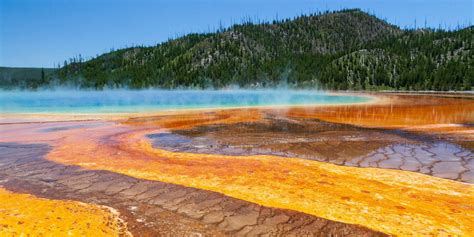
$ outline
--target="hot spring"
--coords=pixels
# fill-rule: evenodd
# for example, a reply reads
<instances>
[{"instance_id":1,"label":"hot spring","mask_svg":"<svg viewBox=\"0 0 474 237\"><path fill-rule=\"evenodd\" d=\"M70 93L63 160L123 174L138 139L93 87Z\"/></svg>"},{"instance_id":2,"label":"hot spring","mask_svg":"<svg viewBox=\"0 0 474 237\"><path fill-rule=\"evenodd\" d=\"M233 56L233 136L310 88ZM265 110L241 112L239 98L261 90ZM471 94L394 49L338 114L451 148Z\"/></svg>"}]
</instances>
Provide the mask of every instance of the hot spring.
<instances>
[{"instance_id":1,"label":"hot spring","mask_svg":"<svg viewBox=\"0 0 474 237\"><path fill-rule=\"evenodd\" d=\"M334 95L318 91L290 90L143 90L139 91L125 90L91 91L55 90L57 91L1 91L0 96L0 109L2 113L124 113L184 109L253 107L260 106L289 106L335 104L361 103L371 101L369 97L345 95Z\"/></svg>"}]
</instances>

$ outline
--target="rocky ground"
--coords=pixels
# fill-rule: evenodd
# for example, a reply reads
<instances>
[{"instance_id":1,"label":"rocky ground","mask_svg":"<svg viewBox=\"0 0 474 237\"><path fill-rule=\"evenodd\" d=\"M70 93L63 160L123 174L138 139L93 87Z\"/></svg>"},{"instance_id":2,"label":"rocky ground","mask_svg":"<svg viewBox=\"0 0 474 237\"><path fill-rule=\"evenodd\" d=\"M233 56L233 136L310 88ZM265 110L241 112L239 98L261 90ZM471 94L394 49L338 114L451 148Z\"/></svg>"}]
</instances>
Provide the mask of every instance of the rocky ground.
<instances>
[{"instance_id":1,"label":"rocky ground","mask_svg":"<svg viewBox=\"0 0 474 237\"><path fill-rule=\"evenodd\" d=\"M43 159L50 149L49 145L40 144L0 143L0 181L2 186L12 191L33 194L40 197L55 199L67 199L109 206L119 210L122 218L127 222L129 231L138 236L155 236L159 235L186 236L263 235L273 236L277 235L300 236L380 236L384 234L359 226L332 221L293 211L266 207L237 199L228 197L218 193L154 181L148 181L106 171L85 170L75 166L66 166Z\"/></svg>"},{"instance_id":2,"label":"rocky ground","mask_svg":"<svg viewBox=\"0 0 474 237\"><path fill-rule=\"evenodd\" d=\"M149 134L156 147L174 151L197 153L207 153L233 155L257 155L262 154L301 158L328 162L340 165L363 167L373 167L406 170L469 183L474 183L474 153L470 150L445 139L441 139L431 136L393 130L373 129L326 122L313 119L285 118L268 116L264 121L260 122L229 124L216 124L199 126L189 129L175 130L169 133Z\"/></svg>"},{"instance_id":3,"label":"rocky ground","mask_svg":"<svg viewBox=\"0 0 474 237\"><path fill-rule=\"evenodd\" d=\"M376 236L384 234L360 226L327 220L338 220L349 223L356 223L389 233L407 235L414 232L427 235L460 235L472 233L469 220L472 216L472 187L473 179L474 145L472 125L472 100L416 99L400 104L390 104L305 108L286 110L262 110L250 109L173 113L115 119L84 120L64 121L53 116L31 121L9 120L1 122L0 151L0 186L14 192L27 193L45 198L73 200L112 207L118 211L132 233L141 236L221 236L225 235L354 236ZM362 169L330 165L325 162L346 166L377 167L383 169ZM283 207L301 212L265 207L239 198L266 205ZM245 157L259 154L276 155L269 157ZM416 172L443 178L439 179L410 172ZM201 155L205 153L230 155ZM412 171L406 172L387 169Z\"/></svg>"}]
</instances>

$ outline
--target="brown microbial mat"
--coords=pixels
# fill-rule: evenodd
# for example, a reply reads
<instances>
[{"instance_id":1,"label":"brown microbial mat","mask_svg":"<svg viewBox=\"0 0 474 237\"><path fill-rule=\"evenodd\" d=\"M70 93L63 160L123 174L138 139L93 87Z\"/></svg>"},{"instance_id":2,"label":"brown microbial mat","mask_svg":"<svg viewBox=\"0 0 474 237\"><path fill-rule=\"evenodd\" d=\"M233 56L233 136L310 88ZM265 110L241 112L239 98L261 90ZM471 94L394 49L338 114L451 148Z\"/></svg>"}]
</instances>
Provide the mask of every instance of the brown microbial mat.
<instances>
[{"instance_id":1,"label":"brown microbial mat","mask_svg":"<svg viewBox=\"0 0 474 237\"><path fill-rule=\"evenodd\" d=\"M250 123L216 124L200 126L189 129L176 130L148 135L155 147L178 152L223 154L228 155L273 155L322 161L343 165L361 167L372 167L407 170L470 183L474 183L474 154L470 149L434 136L422 135L399 131L357 127L352 125L338 124L311 119L290 118L278 117L268 114L263 121Z\"/></svg>"},{"instance_id":2,"label":"brown microbial mat","mask_svg":"<svg viewBox=\"0 0 474 237\"><path fill-rule=\"evenodd\" d=\"M177 236L190 236L259 235L266 234L279 235L311 235L325 236L330 235L383 236L384 234L359 226L336 222L294 211L265 207L237 199L231 198L218 193L154 181L148 181L106 171L84 170L78 167L61 165L44 159L50 148L43 144L32 144L24 145L12 143L0 143L0 154L5 155L9 153L9 157L0 159L0 181L5 188L20 193L26 192L50 199L69 199L97 205L97 204L110 206L120 211L123 219L127 222L130 233L139 236L155 236L161 234ZM105 221L94 216L98 211L84 204L73 207L67 206L75 202L51 201L52 207L39 203L43 208L36 208L27 205L34 205L39 201L15 200L24 196L10 194L6 197L4 191L0 189L1 206L0 219L1 233L10 234L20 234L23 230L33 234L60 234L93 235L100 233L109 236L126 234L116 230L116 234L110 230L114 220L110 217ZM31 220L53 211L60 212L59 208L64 208L72 213L56 214L54 219L48 221L49 215L39 225ZM37 212L30 217L23 217L29 212ZM23 202L21 209L14 205L19 202ZM10 213L4 213L10 209L15 209Z\"/></svg>"},{"instance_id":3,"label":"brown microbial mat","mask_svg":"<svg viewBox=\"0 0 474 237\"><path fill-rule=\"evenodd\" d=\"M125 235L148 236L166 235L179 236L275 235L306 236L372 236L385 235L472 236L474 213L473 159L474 137L474 101L468 96L453 97L422 95L371 94L376 100L370 103L354 105L190 110L118 115L9 115L0 120L0 205L0 225L8 225L8 230L33 235L52 228L60 235L72 230L84 231L85 219L95 220L91 229L112 236ZM40 225L23 225L22 220L43 220ZM44 203L44 208L28 209L29 204ZM51 214L55 206L64 211ZM24 204L7 204L17 199Z\"/></svg>"}]
</instances>

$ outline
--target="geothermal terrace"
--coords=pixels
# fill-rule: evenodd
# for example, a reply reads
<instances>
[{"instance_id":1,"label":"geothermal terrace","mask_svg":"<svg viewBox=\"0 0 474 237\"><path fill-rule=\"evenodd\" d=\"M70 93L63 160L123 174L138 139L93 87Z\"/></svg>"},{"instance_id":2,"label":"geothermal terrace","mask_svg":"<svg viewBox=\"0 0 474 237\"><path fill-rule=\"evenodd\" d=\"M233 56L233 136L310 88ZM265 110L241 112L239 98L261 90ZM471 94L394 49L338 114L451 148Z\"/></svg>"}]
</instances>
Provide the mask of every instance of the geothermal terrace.
<instances>
[{"instance_id":1,"label":"geothermal terrace","mask_svg":"<svg viewBox=\"0 0 474 237\"><path fill-rule=\"evenodd\" d=\"M100 232L106 235L129 235L152 236L162 233L193 236L262 235L342 235L361 236L410 235L415 232L421 235L452 235L468 236L473 234L474 204L474 100L470 95L449 96L384 94L369 94L374 100L351 104L195 109L153 112L85 114L9 113L2 116L0 127L0 203L17 203L13 205L0 204L0 226L0 234L26 233L65 233L83 234Z\"/></svg>"}]
</instances>

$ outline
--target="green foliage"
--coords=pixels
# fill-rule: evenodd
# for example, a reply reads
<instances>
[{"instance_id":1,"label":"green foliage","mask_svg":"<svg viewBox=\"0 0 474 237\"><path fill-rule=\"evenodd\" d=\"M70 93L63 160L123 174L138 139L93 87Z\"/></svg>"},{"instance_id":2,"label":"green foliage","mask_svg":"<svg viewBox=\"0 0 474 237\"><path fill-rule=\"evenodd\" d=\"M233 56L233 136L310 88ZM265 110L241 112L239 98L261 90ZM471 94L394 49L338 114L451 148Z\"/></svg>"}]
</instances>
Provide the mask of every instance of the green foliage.
<instances>
[{"instance_id":1,"label":"green foliage","mask_svg":"<svg viewBox=\"0 0 474 237\"><path fill-rule=\"evenodd\" d=\"M234 85L244 87L271 87L283 84L292 87L317 88L347 90L373 90L388 89L411 90L469 90L474 86L472 44L473 27L455 31L432 30L428 29L416 30L403 30L375 17L356 9L301 16L294 19L260 23L256 24L248 21L214 33L191 34L150 47L135 47L118 50L102 55L88 61L83 61L81 57L70 59L56 74L58 84L77 86L83 88L148 88L152 87L167 88L220 88Z\"/></svg>"},{"instance_id":2,"label":"green foliage","mask_svg":"<svg viewBox=\"0 0 474 237\"><path fill-rule=\"evenodd\" d=\"M324 84L339 88L358 89L370 89L380 88L404 90L470 90L473 85L473 76L472 78L474 59L472 49L472 43L473 27L454 32L434 31L427 30L407 31L401 36L382 41L365 48L352 52L333 61L325 70L325 74L322 78Z\"/></svg>"},{"instance_id":3,"label":"green foliage","mask_svg":"<svg viewBox=\"0 0 474 237\"><path fill-rule=\"evenodd\" d=\"M55 73L55 69L31 68L18 68L0 67L0 88L9 89L35 89L42 86L47 85L51 82L51 76Z\"/></svg>"}]
</instances>

